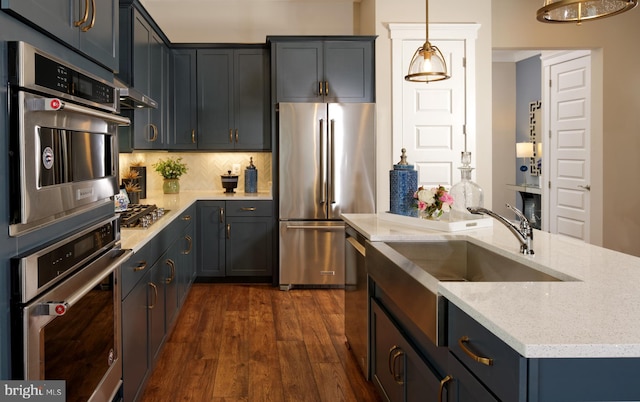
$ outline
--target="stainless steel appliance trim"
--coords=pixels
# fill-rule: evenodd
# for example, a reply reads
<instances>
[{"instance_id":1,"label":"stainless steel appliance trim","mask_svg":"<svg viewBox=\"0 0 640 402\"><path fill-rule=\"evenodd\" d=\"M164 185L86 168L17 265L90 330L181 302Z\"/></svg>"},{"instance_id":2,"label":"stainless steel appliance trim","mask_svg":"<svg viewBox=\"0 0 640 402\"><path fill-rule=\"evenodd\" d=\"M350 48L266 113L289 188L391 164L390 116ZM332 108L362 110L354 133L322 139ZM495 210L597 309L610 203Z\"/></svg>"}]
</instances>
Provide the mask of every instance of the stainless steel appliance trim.
<instances>
[{"instance_id":1,"label":"stainless steel appliance trim","mask_svg":"<svg viewBox=\"0 0 640 402\"><path fill-rule=\"evenodd\" d=\"M25 303L51 286L73 273L76 269L72 269L56 278L56 280L40 287L38 287L37 269L38 259L42 256L59 247L63 243L65 244L70 243L88 233L109 223L113 224L119 218L115 217L107 222L104 221L89 227L67 238L62 242L56 243L23 257L19 258L19 279L21 283L20 295L21 297L20 303ZM120 235L117 231L114 241L108 243L78 263L77 266L84 264L93 258L107 250L114 247L120 240Z\"/></svg>"},{"instance_id":2,"label":"stainless steel appliance trim","mask_svg":"<svg viewBox=\"0 0 640 402\"><path fill-rule=\"evenodd\" d=\"M32 99L29 103L27 107L30 111L50 111L54 112L59 111L67 111L74 112L88 116L97 118L116 123L120 125L130 125L130 119L109 113L63 101L57 98L39 98L37 99ZM59 102L59 108L51 108L51 102Z\"/></svg>"},{"instance_id":3,"label":"stainless steel appliance trim","mask_svg":"<svg viewBox=\"0 0 640 402\"><path fill-rule=\"evenodd\" d=\"M38 380L44 379L41 370L40 360L41 360L40 337L42 329L57 317L56 316L40 315L40 309L43 304L53 302L66 302L69 310L96 285L109 275L113 274L120 266L133 254L132 250L115 248L73 275L58 286L45 293L24 307L23 312L23 329L25 336L23 352L25 360L24 374L25 379ZM114 334L118 335L120 331L120 286L117 278L114 295L115 320ZM109 369L115 371L119 379L121 374L121 366L120 362L121 350L120 338L116 337L117 356Z\"/></svg>"},{"instance_id":4,"label":"stainless steel appliance trim","mask_svg":"<svg viewBox=\"0 0 640 402\"><path fill-rule=\"evenodd\" d=\"M368 323L370 314L369 303L369 283L366 262L366 238L347 224L345 231L345 266L344 321L345 337L350 348L365 377L370 380L369 355L370 357Z\"/></svg>"},{"instance_id":5,"label":"stainless steel appliance trim","mask_svg":"<svg viewBox=\"0 0 640 402\"><path fill-rule=\"evenodd\" d=\"M120 106L121 109L128 109L132 110L140 108L148 108L157 109L159 103L134 88L129 87L123 82L117 79L114 80L114 81L119 90Z\"/></svg>"},{"instance_id":6,"label":"stainless steel appliance trim","mask_svg":"<svg viewBox=\"0 0 640 402\"><path fill-rule=\"evenodd\" d=\"M57 97L60 97L81 103L104 110L115 113L119 111L119 102L118 91L114 83L71 65L67 62L43 51L25 42L16 42L17 50L16 54L17 62L16 68L18 73L16 84L20 87L47 93ZM113 104L106 105L91 101L48 88L43 87L35 83L35 72L34 70L36 54L39 54L45 57L74 70L79 71L83 74L97 81L107 85L113 88L114 98Z\"/></svg>"},{"instance_id":7,"label":"stainless steel appliance trim","mask_svg":"<svg viewBox=\"0 0 640 402\"><path fill-rule=\"evenodd\" d=\"M16 172L19 176L16 181L21 187L11 190L19 193L12 196L13 202L12 209L17 211L12 214L17 218L10 224L9 231L10 236L17 236L42 227L54 221L73 216L92 208L114 202L110 198L118 192L118 159L117 124L112 120L118 116L108 115L109 120L85 115L71 110L60 110L55 113L41 111L29 110L29 106L44 101L45 97L20 90L17 95L19 126L18 148L14 152L18 153L19 165ZM42 187L38 184L38 173L42 164L40 151L41 144L37 133L41 127L95 134L103 134L109 143L105 151L110 150L110 170L101 178Z\"/></svg>"},{"instance_id":8,"label":"stainless steel appliance trim","mask_svg":"<svg viewBox=\"0 0 640 402\"><path fill-rule=\"evenodd\" d=\"M279 230L280 234L280 289L289 288L294 285L343 287L345 283L344 260L344 236L345 225L343 221L281 221ZM326 273L334 271L335 275Z\"/></svg>"}]
</instances>

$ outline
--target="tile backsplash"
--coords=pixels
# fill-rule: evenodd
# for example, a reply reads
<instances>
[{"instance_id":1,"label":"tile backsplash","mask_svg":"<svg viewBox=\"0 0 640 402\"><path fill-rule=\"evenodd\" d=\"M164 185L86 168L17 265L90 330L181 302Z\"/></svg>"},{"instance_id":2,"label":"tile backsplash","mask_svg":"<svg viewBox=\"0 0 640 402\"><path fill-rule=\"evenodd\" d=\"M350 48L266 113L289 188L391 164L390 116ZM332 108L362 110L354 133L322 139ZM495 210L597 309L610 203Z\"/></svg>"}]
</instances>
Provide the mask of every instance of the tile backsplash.
<instances>
[{"instance_id":1,"label":"tile backsplash","mask_svg":"<svg viewBox=\"0 0 640 402\"><path fill-rule=\"evenodd\" d=\"M221 176L231 170L233 164L240 164L240 170L236 192L244 192L244 171L249 165L251 156L258 172L258 192L271 192L272 170L272 154L268 152L230 152L226 153L220 152L211 153L149 152L136 152L119 155L120 175L134 162L142 162L142 165L147 167L147 192L162 191L163 177L153 169L153 164L161 159L182 157L189 171L180 178L180 189L185 191L202 190L224 191L221 182Z\"/></svg>"}]
</instances>

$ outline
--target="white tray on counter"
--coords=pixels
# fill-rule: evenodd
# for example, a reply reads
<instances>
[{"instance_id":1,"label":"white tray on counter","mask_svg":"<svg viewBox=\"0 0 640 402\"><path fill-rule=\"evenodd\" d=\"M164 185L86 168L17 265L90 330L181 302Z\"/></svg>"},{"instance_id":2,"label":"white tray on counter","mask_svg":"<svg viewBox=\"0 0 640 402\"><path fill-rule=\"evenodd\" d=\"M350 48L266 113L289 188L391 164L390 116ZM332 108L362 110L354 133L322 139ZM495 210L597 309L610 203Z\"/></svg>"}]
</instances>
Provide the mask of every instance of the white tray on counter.
<instances>
[{"instance_id":1,"label":"white tray on counter","mask_svg":"<svg viewBox=\"0 0 640 402\"><path fill-rule=\"evenodd\" d=\"M449 213L445 213L439 220L432 220L424 219L391 213L389 212L378 213L378 218L395 223L421 228L449 232L453 232L465 230L470 230L487 227L492 227L493 223L493 218L482 215L478 215L478 217L460 221L449 221Z\"/></svg>"}]
</instances>

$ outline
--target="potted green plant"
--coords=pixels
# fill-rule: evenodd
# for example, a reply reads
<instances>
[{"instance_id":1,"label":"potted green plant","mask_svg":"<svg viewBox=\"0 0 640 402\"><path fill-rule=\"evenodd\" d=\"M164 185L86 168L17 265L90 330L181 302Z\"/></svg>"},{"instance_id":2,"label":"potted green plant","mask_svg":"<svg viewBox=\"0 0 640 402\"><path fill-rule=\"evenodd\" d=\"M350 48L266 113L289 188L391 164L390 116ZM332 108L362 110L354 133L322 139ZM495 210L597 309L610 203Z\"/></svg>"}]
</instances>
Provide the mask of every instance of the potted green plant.
<instances>
[{"instance_id":1,"label":"potted green plant","mask_svg":"<svg viewBox=\"0 0 640 402\"><path fill-rule=\"evenodd\" d=\"M164 178L163 187L164 194L169 194L178 193L180 188L179 185L179 178L189 170L186 164L182 162L182 156L177 158L173 158L161 159L153 165L154 169Z\"/></svg>"}]
</instances>

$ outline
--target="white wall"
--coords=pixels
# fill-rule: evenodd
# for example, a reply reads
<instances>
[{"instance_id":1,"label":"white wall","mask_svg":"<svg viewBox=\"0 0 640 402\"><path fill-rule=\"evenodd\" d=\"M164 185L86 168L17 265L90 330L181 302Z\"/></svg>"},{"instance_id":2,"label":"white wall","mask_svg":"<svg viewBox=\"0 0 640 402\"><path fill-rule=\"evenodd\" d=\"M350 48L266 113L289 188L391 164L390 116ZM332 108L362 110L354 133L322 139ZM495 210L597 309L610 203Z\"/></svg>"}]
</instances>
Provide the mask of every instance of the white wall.
<instances>
[{"instance_id":1,"label":"white wall","mask_svg":"<svg viewBox=\"0 0 640 402\"><path fill-rule=\"evenodd\" d=\"M493 154L503 156L493 158L493 184L492 188L493 198L493 203L491 207L495 212L510 217L514 214L506 208L505 203L516 205L515 191L506 189L506 184L516 184L516 175L515 152L516 112L516 64L512 62L493 62L492 67L493 82L492 93Z\"/></svg>"}]
</instances>

